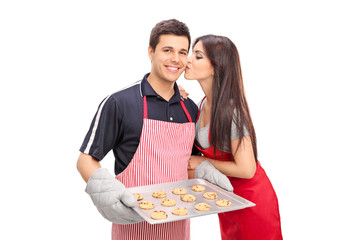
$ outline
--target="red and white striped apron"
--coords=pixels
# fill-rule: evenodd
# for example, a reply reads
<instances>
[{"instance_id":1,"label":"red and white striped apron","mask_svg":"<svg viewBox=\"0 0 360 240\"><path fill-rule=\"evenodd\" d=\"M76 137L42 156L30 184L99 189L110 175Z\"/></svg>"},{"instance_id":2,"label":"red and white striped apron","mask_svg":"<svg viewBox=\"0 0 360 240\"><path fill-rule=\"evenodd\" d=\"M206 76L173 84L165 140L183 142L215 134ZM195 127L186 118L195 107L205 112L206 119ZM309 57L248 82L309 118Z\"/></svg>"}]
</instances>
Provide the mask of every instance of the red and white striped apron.
<instances>
[{"instance_id":1,"label":"red and white striped apron","mask_svg":"<svg viewBox=\"0 0 360 240\"><path fill-rule=\"evenodd\" d=\"M115 177L127 187L132 187L169 182L184 180L188 179L187 165L191 155L195 134L195 126L182 100L180 103L189 121L188 123L177 123L160 121L147 118L147 107L146 96L143 97L144 113L143 126L139 144L137 149L130 163L125 170ZM160 224L149 224L145 222L127 225L113 224L112 229L112 240L123 240L128 239L145 240L185 240L190 239L190 220L179 221Z\"/></svg>"}]
</instances>

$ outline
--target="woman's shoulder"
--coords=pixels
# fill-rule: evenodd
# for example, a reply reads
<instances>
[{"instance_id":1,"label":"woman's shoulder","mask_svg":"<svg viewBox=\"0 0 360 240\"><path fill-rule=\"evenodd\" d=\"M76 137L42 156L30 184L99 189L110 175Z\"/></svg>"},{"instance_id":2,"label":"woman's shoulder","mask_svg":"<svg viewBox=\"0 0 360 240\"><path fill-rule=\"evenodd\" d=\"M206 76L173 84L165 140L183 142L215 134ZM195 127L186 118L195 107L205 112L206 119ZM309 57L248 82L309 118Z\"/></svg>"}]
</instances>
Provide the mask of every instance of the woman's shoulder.
<instances>
[{"instance_id":1,"label":"woman's shoulder","mask_svg":"<svg viewBox=\"0 0 360 240\"><path fill-rule=\"evenodd\" d=\"M206 97L203 97L197 104L198 110L199 108L200 112L203 107L206 101Z\"/></svg>"}]
</instances>

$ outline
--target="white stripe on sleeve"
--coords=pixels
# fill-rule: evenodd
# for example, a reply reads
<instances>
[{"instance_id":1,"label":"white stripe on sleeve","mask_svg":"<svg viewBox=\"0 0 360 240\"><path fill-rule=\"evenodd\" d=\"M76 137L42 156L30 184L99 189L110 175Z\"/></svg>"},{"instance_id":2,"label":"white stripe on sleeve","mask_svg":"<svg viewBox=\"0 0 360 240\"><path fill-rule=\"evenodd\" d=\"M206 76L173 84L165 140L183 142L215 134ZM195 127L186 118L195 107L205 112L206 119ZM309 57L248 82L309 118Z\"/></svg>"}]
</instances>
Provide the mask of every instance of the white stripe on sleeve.
<instances>
[{"instance_id":1,"label":"white stripe on sleeve","mask_svg":"<svg viewBox=\"0 0 360 240\"><path fill-rule=\"evenodd\" d=\"M86 148L84 152L85 154L89 154L89 151L92 144L94 140L96 132L100 118L103 107L105 103L108 99L111 96L109 95L103 102L100 106L98 112L96 116L95 122L93 127L92 132L90 137Z\"/></svg>"}]
</instances>

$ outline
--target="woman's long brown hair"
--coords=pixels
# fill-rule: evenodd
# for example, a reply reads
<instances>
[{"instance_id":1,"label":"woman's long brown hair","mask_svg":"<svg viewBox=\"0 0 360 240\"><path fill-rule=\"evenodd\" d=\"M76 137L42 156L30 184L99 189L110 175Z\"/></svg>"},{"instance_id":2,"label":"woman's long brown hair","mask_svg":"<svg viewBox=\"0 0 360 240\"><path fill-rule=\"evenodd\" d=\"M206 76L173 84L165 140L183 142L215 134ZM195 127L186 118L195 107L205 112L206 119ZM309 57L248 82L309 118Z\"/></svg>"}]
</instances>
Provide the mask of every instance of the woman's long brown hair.
<instances>
[{"instance_id":1,"label":"woman's long brown hair","mask_svg":"<svg viewBox=\"0 0 360 240\"><path fill-rule=\"evenodd\" d=\"M257 152L256 135L251 118L247 101L245 95L239 55L235 44L229 39L223 36L209 35L205 35L196 39L193 45L193 48L197 42L201 41L205 51L214 69L214 75L212 87L212 106L211 113L210 142L216 149L221 150L226 145L231 147L231 129L232 121L236 123L239 139L239 147L244 136L244 128L248 130L251 140L255 159L257 162Z\"/></svg>"}]
</instances>

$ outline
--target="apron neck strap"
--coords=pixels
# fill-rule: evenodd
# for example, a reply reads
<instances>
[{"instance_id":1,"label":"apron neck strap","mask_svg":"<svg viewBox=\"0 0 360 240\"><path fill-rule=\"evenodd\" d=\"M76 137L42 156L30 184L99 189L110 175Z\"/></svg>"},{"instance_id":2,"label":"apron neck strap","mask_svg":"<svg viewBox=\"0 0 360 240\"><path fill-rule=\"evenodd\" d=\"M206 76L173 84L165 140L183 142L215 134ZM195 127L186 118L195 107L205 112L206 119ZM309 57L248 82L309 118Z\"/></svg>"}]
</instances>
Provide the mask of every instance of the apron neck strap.
<instances>
[{"instance_id":1,"label":"apron neck strap","mask_svg":"<svg viewBox=\"0 0 360 240\"><path fill-rule=\"evenodd\" d=\"M184 102L181 100L180 103L187 117L189 122L193 122L191 117L185 106Z\"/></svg>"},{"instance_id":2,"label":"apron neck strap","mask_svg":"<svg viewBox=\"0 0 360 240\"><path fill-rule=\"evenodd\" d=\"M148 118L148 113L147 115L148 110L147 109L147 105L146 96L144 96L143 99L143 118L146 119Z\"/></svg>"}]
</instances>

